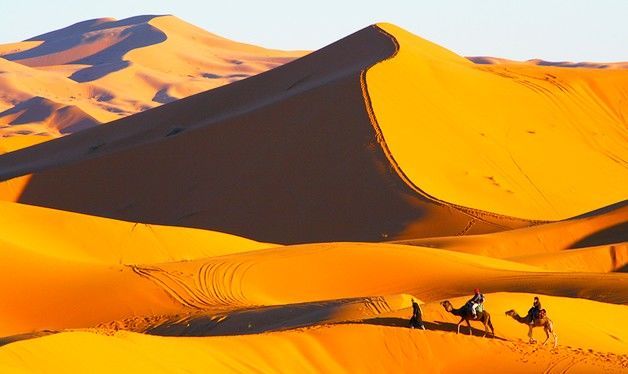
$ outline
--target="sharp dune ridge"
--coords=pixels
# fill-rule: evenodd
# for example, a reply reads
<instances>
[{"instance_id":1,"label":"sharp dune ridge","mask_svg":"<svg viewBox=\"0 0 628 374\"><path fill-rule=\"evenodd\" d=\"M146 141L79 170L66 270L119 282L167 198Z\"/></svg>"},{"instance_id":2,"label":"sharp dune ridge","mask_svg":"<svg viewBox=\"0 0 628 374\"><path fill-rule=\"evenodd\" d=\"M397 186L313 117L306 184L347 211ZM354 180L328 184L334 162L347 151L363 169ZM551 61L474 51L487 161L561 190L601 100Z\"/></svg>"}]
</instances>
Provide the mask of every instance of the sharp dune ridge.
<instances>
[{"instance_id":1,"label":"sharp dune ridge","mask_svg":"<svg viewBox=\"0 0 628 374\"><path fill-rule=\"evenodd\" d=\"M205 372L209 371L268 372L461 372L480 367L489 372L624 372L628 367L628 336L622 326L628 311L627 155L628 75L620 64L574 64L463 57L387 23L372 25L312 53L275 51L229 41L173 17L150 15L118 20L108 18L89 20L12 45L0 45L0 84L9 95L0 95L0 293L0 345L0 372ZM474 320L456 335L459 319L440 304L448 299L455 308L463 306L476 286L487 296L484 305L496 332L484 339L484 326ZM524 317L534 296L539 296L557 334L557 346L539 344L546 338L541 327L532 330L539 343L528 340ZM414 301L419 304L425 329L408 329ZM80 118L94 120L81 128Z\"/></svg>"},{"instance_id":2,"label":"sharp dune ridge","mask_svg":"<svg viewBox=\"0 0 628 374\"><path fill-rule=\"evenodd\" d=\"M373 26L308 56L258 76L169 104L137 115L32 148L6 155L0 161L11 176L36 172L19 198L21 202L133 221L205 228L276 243L346 240L380 240L382 235L393 237L405 230L406 222L417 220L422 224L410 233L418 235L429 230L448 230L450 234L493 231L535 223L448 204L410 189L390 164L368 114L368 104L363 96L360 77L363 71L374 63L394 54L395 44L389 36ZM130 202L129 197L148 198L143 188L148 179L184 171L186 160L206 165L195 173L167 179L195 181L196 187L192 191L215 191L197 198L194 193L176 197L181 186L163 186L170 191L161 194L159 206L146 202ZM75 182L63 177L63 193L51 191L57 187L45 186L47 193L37 192L39 179L58 172L79 177ZM177 153L177 158L162 161L179 165L167 167L159 162L138 167L136 176L115 176L133 163L143 163ZM100 183L85 184L81 178L104 178L126 186L105 191L89 191L90 187L105 187ZM356 187L345 183L332 186L341 179L359 181L368 185L378 184L383 187L363 189L360 195L344 200ZM337 211L339 204L348 204L343 222L324 222ZM62 196L71 190L72 183L77 183L77 190L91 197L67 199ZM422 220L423 215L445 218L451 226L439 227L429 223L439 219ZM260 156L256 161L242 159L242 148ZM308 102L318 103L319 110L316 114L304 109ZM368 204L372 211L353 215L356 207ZM331 95L342 95L344 108L337 107ZM330 188L347 191L326 196L325 190ZM247 186L242 180L257 179L257 186ZM200 149L216 149L208 159ZM37 161L35 154L56 154ZM82 201L89 201L89 206L69 206ZM226 205L231 202L247 202L248 206ZM206 179L215 174L222 175L222 180ZM244 223L241 216L259 217ZM263 201L272 193L278 201ZM335 137L333 144L323 140L331 136ZM283 132L289 136L278 138L274 135ZM304 164L309 170L294 168ZM286 212L275 212L279 205ZM255 92L250 98L241 94ZM235 159L241 159L239 166L234 165ZM114 193L125 190L124 196ZM176 205L167 207L167 200Z\"/></svg>"}]
</instances>

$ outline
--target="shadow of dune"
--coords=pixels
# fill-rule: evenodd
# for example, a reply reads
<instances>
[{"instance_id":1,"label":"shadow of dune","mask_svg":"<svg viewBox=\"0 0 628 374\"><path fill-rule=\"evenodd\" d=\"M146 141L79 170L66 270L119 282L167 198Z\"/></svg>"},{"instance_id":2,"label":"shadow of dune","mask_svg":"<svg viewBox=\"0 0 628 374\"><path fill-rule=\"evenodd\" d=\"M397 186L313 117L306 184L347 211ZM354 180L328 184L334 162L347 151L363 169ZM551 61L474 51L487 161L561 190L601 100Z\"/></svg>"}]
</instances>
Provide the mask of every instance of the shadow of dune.
<instances>
[{"instance_id":1,"label":"shadow of dune","mask_svg":"<svg viewBox=\"0 0 628 374\"><path fill-rule=\"evenodd\" d=\"M45 98L38 96L36 96L19 103L12 107L0 113L0 118L21 113L9 123L12 125L16 125L43 121L52 115L53 111L60 107L61 105Z\"/></svg>"},{"instance_id":2,"label":"shadow of dune","mask_svg":"<svg viewBox=\"0 0 628 374\"><path fill-rule=\"evenodd\" d=\"M144 333L163 336L223 336L256 334L273 331L280 331L322 324L338 323L346 320L359 319L377 314L382 310L390 310L384 298L377 297L369 298L356 298L320 301L254 308L209 315L195 315L166 321L145 330Z\"/></svg>"},{"instance_id":3,"label":"shadow of dune","mask_svg":"<svg viewBox=\"0 0 628 374\"><path fill-rule=\"evenodd\" d=\"M409 328L409 318L389 317L374 317L376 318L366 319L362 321L358 321L340 322L343 323L368 324L381 326L398 327ZM426 330L450 332L457 333L457 324L443 321L434 321L432 322L423 320ZM476 322L472 322L472 327L473 336L479 337L483 337L484 333L483 328L477 328L473 326ZM468 327L463 323L460 334L468 335ZM507 340L498 336L492 337L489 332L488 338L492 338L504 341L508 341Z\"/></svg>"},{"instance_id":4,"label":"shadow of dune","mask_svg":"<svg viewBox=\"0 0 628 374\"><path fill-rule=\"evenodd\" d=\"M12 335L10 336L0 337L0 347L12 343L20 341L32 339L58 333L60 331L46 330L41 331Z\"/></svg>"},{"instance_id":5,"label":"shadow of dune","mask_svg":"<svg viewBox=\"0 0 628 374\"><path fill-rule=\"evenodd\" d=\"M620 201L600 208L578 215L565 220L572 220L591 217L601 215L615 211L620 209L628 205L628 199L626 200Z\"/></svg>"},{"instance_id":6,"label":"shadow of dune","mask_svg":"<svg viewBox=\"0 0 628 374\"><path fill-rule=\"evenodd\" d=\"M614 244L617 243L628 242L628 222L623 222L596 232L585 237L570 245L567 249L574 249L597 246Z\"/></svg>"},{"instance_id":7,"label":"shadow of dune","mask_svg":"<svg viewBox=\"0 0 628 374\"><path fill-rule=\"evenodd\" d=\"M0 179L35 172L19 199L24 203L137 222L201 228L234 234L265 242L290 243L341 241L378 241L401 234L416 237L484 233L529 225L533 222L453 206L416 192L400 177L378 135L363 76L365 69L395 53L395 42L375 27L369 27L320 50L280 67L235 83L195 95L98 127L0 158ZM168 136L174 127L187 130L175 136ZM100 145L97 151L89 151L95 145Z\"/></svg>"},{"instance_id":8,"label":"shadow of dune","mask_svg":"<svg viewBox=\"0 0 628 374\"><path fill-rule=\"evenodd\" d=\"M147 22L158 16L138 16L118 21L92 20L79 23L66 28L32 38L28 41L44 41L41 45L28 50L1 56L12 61L17 61L29 66L39 66L63 64L83 64L92 66L75 72L69 78L78 82L88 82L129 66L129 62L124 60L123 56L131 50L160 43L167 39L167 35ZM67 57L62 56L64 52L70 51L82 45L96 45L100 43L112 43L100 51L97 47L94 53L89 52L94 48L86 47L82 57L75 58L73 53L69 53ZM113 41L107 40L113 32L117 34Z\"/></svg>"},{"instance_id":9,"label":"shadow of dune","mask_svg":"<svg viewBox=\"0 0 628 374\"><path fill-rule=\"evenodd\" d=\"M123 69L131 65L129 62L125 60L108 63L105 63L82 69L75 72L69 76L69 78L79 83L92 81L103 77L109 74Z\"/></svg>"}]
</instances>

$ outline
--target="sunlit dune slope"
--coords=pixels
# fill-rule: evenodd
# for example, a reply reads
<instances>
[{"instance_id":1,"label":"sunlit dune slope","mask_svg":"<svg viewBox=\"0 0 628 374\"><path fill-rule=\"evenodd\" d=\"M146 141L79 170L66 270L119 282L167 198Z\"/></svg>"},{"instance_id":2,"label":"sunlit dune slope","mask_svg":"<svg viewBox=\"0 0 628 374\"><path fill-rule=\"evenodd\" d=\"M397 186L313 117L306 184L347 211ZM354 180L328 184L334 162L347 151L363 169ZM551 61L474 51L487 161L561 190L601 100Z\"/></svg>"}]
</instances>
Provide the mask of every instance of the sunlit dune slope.
<instances>
[{"instance_id":1,"label":"sunlit dune slope","mask_svg":"<svg viewBox=\"0 0 628 374\"><path fill-rule=\"evenodd\" d=\"M273 246L272 244L259 243L251 240L217 232L186 228L142 224L108 219L8 202L0 202L0 236L3 243L23 248L45 257L53 257L66 260L113 264L153 263L186 260L250 251Z\"/></svg>"},{"instance_id":2,"label":"sunlit dune slope","mask_svg":"<svg viewBox=\"0 0 628 374\"><path fill-rule=\"evenodd\" d=\"M151 335L170 336L219 336L246 335L327 324L349 323L376 324L400 328L409 328L409 318L412 314L411 295L403 294L381 297L359 298L284 305L213 314L199 314L184 318L167 320L144 330L138 328L134 331L145 331ZM625 329L618 328L628 310L628 306L603 303L582 299L530 294L500 292L486 294L485 308L491 315L497 338L515 342L526 341L528 327L506 315L505 311L513 309L524 317L534 296L538 296L552 321L559 338L559 345L619 354L628 354L628 337ZM459 318L445 311L438 301L422 304L423 318L427 330L453 333ZM582 316L604 315L609 317L596 323L582 323ZM481 322L472 322L473 336L483 336L485 331ZM449 299L456 308L467 302L468 297ZM542 329L537 328L532 335L542 342L546 337ZM466 323L461 329L461 333L468 334Z\"/></svg>"},{"instance_id":3,"label":"sunlit dune slope","mask_svg":"<svg viewBox=\"0 0 628 374\"><path fill-rule=\"evenodd\" d=\"M628 150L626 146L628 138L628 69L577 69L530 65L479 65L389 24L380 24L396 40L399 47L395 55L367 70L366 79L374 113L391 156L408 183L427 194L448 202L501 214L532 219L553 220L566 218L626 199L628 195Z\"/></svg>"},{"instance_id":4,"label":"sunlit dune slope","mask_svg":"<svg viewBox=\"0 0 628 374\"><path fill-rule=\"evenodd\" d=\"M394 53L396 43L376 26L372 26L302 58L262 74L63 138L0 157L0 177L4 179L34 173L18 197L13 191L2 198L25 203L138 222L195 227L230 233L266 242L293 243L320 241L360 241L491 232L529 225L533 222L457 206L433 199L410 188L391 163L374 123L363 80L365 70Z\"/></svg>"},{"instance_id":5,"label":"sunlit dune slope","mask_svg":"<svg viewBox=\"0 0 628 374\"><path fill-rule=\"evenodd\" d=\"M6 153L11 152L15 150L28 147L52 139L48 136L32 135L24 135L26 136L12 137L0 137L0 155Z\"/></svg>"},{"instance_id":6,"label":"sunlit dune slope","mask_svg":"<svg viewBox=\"0 0 628 374\"><path fill-rule=\"evenodd\" d=\"M292 52L271 50L228 40L207 32L172 16L147 16L117 20L105 18L90 20L34 37L25 42L0 45L0 86L3 90L0 100L0 110L30 108L32 104L28 100L38 96L61 105L72 105L92 116L98 122L106 122L165 103L257 74L301 56L306 52ZM0 129L0 136L43 133L57 136L82 130L79 119L66 119L63 132L55 131L60 125L51 126L34 121L27 122L19 126L0 119L0 123L13 125Z\"/></svg>"},{"instance_id":7,"label":"sunlit dune slope","mask_svg":"<svg viewBox=\"0 0 628 374\"><path fill-rule=\"evenodd\" d=\"M44 255L39 251L34 251L0 239L0 294L5 301L0 306L0 337L39 330L92 326L106 320L122 319L140 315L149 316L159 313L180 313L185 309L165 295L162 289L140 278L129 268L121 265L101 264L71 261Z\"/></svg>"},{"instance_id":8,"label":"sunlit dune slope","mask_svg":"<svg viewBox=\"0 0 628 374\"><path fill-rule=\"evenodd\" d=\"M582 297L613 303L628 303L628 291L624 288L628 274L576 274L548 272L539 268L519 263L437 249L385 244L347 243L331 243L292 246L268 249L204 260L167 264L135 266L137 272L162 287L175 298L183 303L198 307L218 305L230 306L261 305L273 305L364 296L408 293L427 301L469 294L475 285L487 292L507 291L514 292L538 292L557 296Z\"/></svg>"},{"instance_id":9,"label":"sunlit dune slope","mask_svg":"<svg viewBox=\"0 0 628 374\"><path fill-rule=\"evenodd\" d=\"M512 256L510 260L536 266L555 271L576 272L588 271L589 272L610 272L615 271L628 272L628 242L575 249L554 253L541 254L521 256Z\"/></svg>"},{"instance_id":10,"label":"sunlit dune slope","mask_svg":"<svg viewBox=\"0 0 628 374\"><path fill-rule=\"evenodd\" d=\"M48 256L7 242L3 245L0 290L9 303L2 304L0 336L10 335L45 329L88 327L113 321L148 316L161 316L205 310L232 310L264 305L268 306L382 295L411 294L426 302L467 295L472 287L479 286L487 293L500 291L539 293L571 297L583 297L618 304L628 303L628 295L625 285L627 274L553 273L528 265L443 250L387 244L333 243L281 247L191 261L127 266L81 262Z\"/></svg>"},{"instance_id":11,"label":"sunlit dune slope","mask_svg":"<svg viewBox=\"0 0 628 374\"><path fill-rule=\"evenodd\" d=\"M6 371L30 370L110 372L116 370L153 371L157 372L186 370L194 372L217 371L262 371L315 372L326 371L372 372L387 371L418 372L457 372L491 364L485 370L489 372L564 372L585 373L601 371L618 374L627 368L625 336L616 327L621 324L622 306L605 305L588 301L557 298L544 298L553 313L557 331L570 347L561 346L553 350L522 344L517 337L524 338L526 327L504 316L500 308L524 308L532 295L510 294L491 295L493 314L499 340L457 335L451 331L454 320L437 305L424 305L429 331L411 330L406 327L408 310L393 313L388 317L374 318L348 324L339 324L257 335L171 338L123 332L108 336L90 332L70 332L14 343L0 348L0 367ZM602 315L610 312L613 318L593 324L583 323L574 319L572 309L582 310L584 315ZM512 341L504 340L503 333ZM588 347L598 348L588 352Z\"/></svg>"},{"instance_id":12,"label":"sunlit dune slope","mask_svg":"<svg viewBox=\"0 0 628 374\"><path fill-rule=\"evenodd\" d=\"M506 258L536 255L557 254L563 251L580 248L610 245L628 241L628 206L625 202L598 210L585 215L568 220L486 235L473 235L462 237L458 236L403 240L394 243L440 248L498 258Z\"/></svg>"}]
</instances>

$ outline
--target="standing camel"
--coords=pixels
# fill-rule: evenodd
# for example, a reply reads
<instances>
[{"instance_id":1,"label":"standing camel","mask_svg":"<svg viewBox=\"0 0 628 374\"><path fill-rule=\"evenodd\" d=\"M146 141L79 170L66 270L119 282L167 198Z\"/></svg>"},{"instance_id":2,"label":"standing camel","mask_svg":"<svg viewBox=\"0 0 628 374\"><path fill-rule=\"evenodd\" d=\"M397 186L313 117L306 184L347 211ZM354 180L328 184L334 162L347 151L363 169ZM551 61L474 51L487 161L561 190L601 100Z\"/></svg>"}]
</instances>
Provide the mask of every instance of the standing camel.
<instances>
[{"instance_id":1,"label":"standing camel","mask_svg":"<svg viewBox=\"0 0 628 374\"><path fill-rule=\"evenodd\" d=\"M544 309L540 314L538 319L535 319L532 325L530 324L532 316L528 315L526 317L522 317L512 309L504 313L511 317L521 324L526 324L529 329L528 333L529 341L532 344L537 342L533 337L533 327L543 327L544 331L546 334L546 338L542 345L545 345L549 339L550 334L554 337L554 348L556 348L558 344L558 337L553 328L553 323L546 315Z\"/></svg>"},{"instance_id":2,"label":"standing camel","mask_svg":"<svg viewBox=\"0 0 628 374\"><path fill-rule=\"evenodd\" d=\"M457 333L460 333L460 325L465 320L469 328L469 335L473 335L472 329L470 323L473 320L481 321L484 325L485 332L484 337L488 334L488 328L490 327L492 336L494 336L494 329L491 320L490 314L486 311L478 312L477 315L477 319L474 319L472 313L469 308L461 307L463 308L457 309L454 308L448 299L440 303L445 309L448 312L452 314L461 318L457 325Z\"/></svg>"}]
</instances>

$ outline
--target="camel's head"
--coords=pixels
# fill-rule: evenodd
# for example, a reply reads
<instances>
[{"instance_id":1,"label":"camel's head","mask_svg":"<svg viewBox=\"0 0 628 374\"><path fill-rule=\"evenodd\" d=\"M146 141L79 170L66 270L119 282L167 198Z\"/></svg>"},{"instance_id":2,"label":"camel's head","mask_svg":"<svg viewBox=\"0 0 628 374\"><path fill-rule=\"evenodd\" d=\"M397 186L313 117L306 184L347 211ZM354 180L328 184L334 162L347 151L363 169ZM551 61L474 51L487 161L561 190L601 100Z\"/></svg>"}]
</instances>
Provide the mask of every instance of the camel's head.
<instances>
[{"instance_id":1,"label":"camel's head","mask_svg":"<svg viewBox=\"0 0 628 374\"><path fill-rule=\"evenodd\" d=\"M450 311L452 308L452 306L449 300L445 300L440 303L445 309L445 310Z\"/></svg>"},{"instance_id":2,"label":"camel's head","mask_svg":"<svg viewBox=\"0 0 628 374\"><path fill-rule=\"evenodd\" d=\"M505 313L506 315L511 317L515 315L515 311L511 309L511 310L506 311Z\"/></svg>"}]
</instances>

